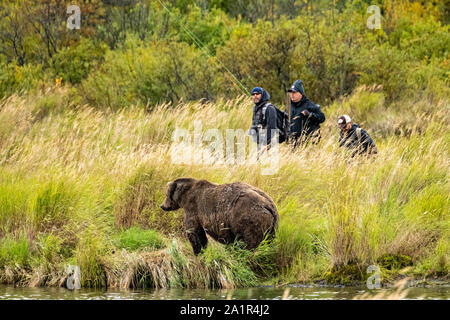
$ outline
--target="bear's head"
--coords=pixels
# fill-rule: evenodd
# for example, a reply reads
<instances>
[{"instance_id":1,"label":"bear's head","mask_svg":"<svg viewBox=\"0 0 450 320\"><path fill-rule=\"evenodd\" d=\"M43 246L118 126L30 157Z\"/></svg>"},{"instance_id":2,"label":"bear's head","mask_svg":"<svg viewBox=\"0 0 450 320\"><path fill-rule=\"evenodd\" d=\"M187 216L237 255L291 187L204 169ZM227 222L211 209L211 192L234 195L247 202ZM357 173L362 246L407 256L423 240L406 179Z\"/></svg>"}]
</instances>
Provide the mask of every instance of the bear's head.
<instances>
[{"instance_id":1,"label":"bear's head","mask_svg":"<svg viewBox=\"0 0 450 320\"><path fill-rule=\"evenodd\" d=\"M163 204L159 207L165 211L173 211L179 209L182 205L182 199L185 192L189 190L195 181L195 179L187 178L181 178L167 184L167 188L166 197Z\"/></svg>"}]
</instances>

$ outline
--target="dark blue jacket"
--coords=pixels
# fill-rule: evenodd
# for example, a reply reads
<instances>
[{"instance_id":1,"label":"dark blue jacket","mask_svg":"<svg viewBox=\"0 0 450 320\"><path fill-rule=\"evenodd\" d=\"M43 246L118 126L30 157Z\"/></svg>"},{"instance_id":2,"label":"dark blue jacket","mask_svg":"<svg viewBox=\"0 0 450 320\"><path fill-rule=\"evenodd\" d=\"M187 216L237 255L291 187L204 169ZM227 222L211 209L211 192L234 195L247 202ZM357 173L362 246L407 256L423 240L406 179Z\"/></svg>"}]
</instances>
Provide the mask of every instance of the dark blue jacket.
<instances>
[{"instance_id":1,"label":"dark blue jacket","mask_svg":"<svg viewBox=\"0 0 450 320\"><path fill-rule=\"evenodd\" d=\"M360 128L360 138L357 133L357 129L359 128L359 124L352 124L351 128L345 135L342 131L340 132L339 145L341 147L345 147L349 149L355 149L351 156L353 157L358 154L375 154L378 152L376 146L374 142L368 133L364 130Z\"/></svg>"},{"instance_id":2,"label":"dark blue jacket","mask_svg":"<svg viewBox=\"0 0 450 320\"><path fill-rule=\"evenodd\" d=\"M297 102L291 102L290 127L290 137L296 140L301 136L307 138L314 132L320 128L320 123L325 122L325 116L318 105L309 100L304 94L301 100ZM306 115L302 115L302 111L306 111Z\"/></svg>"}]
</instances>

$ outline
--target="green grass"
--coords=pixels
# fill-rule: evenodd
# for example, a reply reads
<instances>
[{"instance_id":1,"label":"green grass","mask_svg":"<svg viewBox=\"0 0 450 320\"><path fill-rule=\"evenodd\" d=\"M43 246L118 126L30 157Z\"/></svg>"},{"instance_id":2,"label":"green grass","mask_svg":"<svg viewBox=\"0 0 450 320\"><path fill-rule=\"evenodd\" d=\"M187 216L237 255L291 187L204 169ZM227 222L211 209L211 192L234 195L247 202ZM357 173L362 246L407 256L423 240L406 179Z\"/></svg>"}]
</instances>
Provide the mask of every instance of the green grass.
<instances>
[{"instance_id":1,"label":"green grass","mask_svg":"<svg viewBox=\"0 0 450 320\"><path fill-rule=\"evenodd\" d=\"M4 237L0 242L0 264L3 266L13 266L13 267L17 265L22 266L28 266L29 262L30 255L28 242L24 236L16 240L8 237Z\"/></svg>"},{"instance_id":2,"label":"green grass","mask_svg":"<svg viewBox=\"0 0 450 320\"><path fill-rule=\"evenodd\" d=\"M140 249L149 249L147 250L156 249L160 249L164 247L164 242L161 236L154 230L144 230L139 227L133 227L129 229L124 230L119 233L115 242L117 247L123 249L130 251L134 251Z\"/></svg>"}]
</instances>

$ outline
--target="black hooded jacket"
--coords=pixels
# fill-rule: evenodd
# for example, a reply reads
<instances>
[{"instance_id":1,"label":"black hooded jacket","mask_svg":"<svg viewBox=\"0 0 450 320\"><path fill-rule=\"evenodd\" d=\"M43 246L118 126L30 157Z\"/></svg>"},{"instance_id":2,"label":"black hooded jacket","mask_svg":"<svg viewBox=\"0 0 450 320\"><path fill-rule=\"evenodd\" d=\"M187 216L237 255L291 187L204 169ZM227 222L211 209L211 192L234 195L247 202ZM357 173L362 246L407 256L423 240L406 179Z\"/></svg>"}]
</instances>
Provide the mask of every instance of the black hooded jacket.
<instances>
[{"instance_id":1,"label":"black hooded jacket","mask_svg":"<svg viewBox=\"0 0 450 320\"><path fill-rule=\"evenodd\" d=\"M351 156L353 157L358 154L369 154L373 153L374 154L378 152L374 142L368 133L364 130L360 128L358 124L352 124L351 128L346 134L342 131L340 132L339 145L341 147L345 147L349 149L355 149ZM358 127L360 130L360 137L358 136L357 131Z\"/></svg>"},{"instance_id":2,"label":"black hooded jacket","mask_svg":"<svg viewBox=\"0 0 450 320\"><path fill-rule=\"evenodd\" d=\"M252 129L254 129L256 134L264 140L262 141L256 141L259 143L270 144L272 136L272 130L277 130L277 113L275 107L269 103L270 95L267 91L263 89L261 99L253 108ZM261 128L264 131L260 131Z\"/></svg>"},{"instance_id":3,"label":"black hooded jacket","mask_svg":"<svg viewBox=\"0 0 450 320\"><path fill-rule=\"evenodd\" d=\"M325 116L318 105L317 105L311 101L303 94L301 100L297 102L291 101L290 129L290 136L295 139L297 139L301 136L308 137L314 132L320 128L320 123L325 122ZM306 115L301 114L304 111L306 111Z\"/></svg>"}]
</instances>

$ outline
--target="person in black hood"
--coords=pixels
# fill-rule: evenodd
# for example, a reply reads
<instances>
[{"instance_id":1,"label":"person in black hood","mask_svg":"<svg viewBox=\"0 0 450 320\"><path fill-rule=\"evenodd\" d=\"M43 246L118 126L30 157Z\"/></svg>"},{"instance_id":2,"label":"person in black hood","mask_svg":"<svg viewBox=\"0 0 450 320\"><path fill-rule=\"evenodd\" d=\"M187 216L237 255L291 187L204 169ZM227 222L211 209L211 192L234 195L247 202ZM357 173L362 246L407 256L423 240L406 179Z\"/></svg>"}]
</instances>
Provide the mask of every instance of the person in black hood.
<instances>
[{"instance_id":1,"label":"person in black hood","mask_svg":"<svg viewBox=\"0 0 450 320\"><path fill-rule=\"evenodd\" d=\"M291 110L289 122L290 122L290 137L293 142L294 147L303 142L311 141L314 143L318 143L320 139L320 123L325 122L325 116L318 105L309 100L306 96L304 90L303 85L301 80L296 80L289 90L291 102Z\"/></svg>"},{"instance_id":2,"label":"person in black hood","mask_svg":"<svg viewBox=\"0 0 450 320\"><path fill-rule=\"evenodd\" d=\"M258 146L263 145L269 146L271 141L272 137L273 130L277 130L277 113L275 108L270 102L269 104L270 95L267 91L260 87L254 87L251 93L253 100L255 104L253 108L253 112L252 125L249 134L253 136L254 141L258 143Z\"/></svg>"},{"instance_id":3,"label":"person in black hood","mask_svg":"<svg viewBox=\"0 0 450 320\"><path fill-rule=\"evenodd\" d=\"M347 115L344 115L338 118L338 125L341 131L340 130L339 147L345 147L351 150L355 150L352 153L352 158L358 155L364 155L377 154L378 152L377 148L374 142L368 133L364 129L360 128L358 124L352 122L351 118Z\"/></svg>"}]
</instances>

